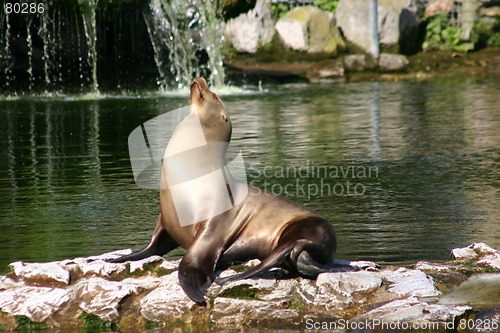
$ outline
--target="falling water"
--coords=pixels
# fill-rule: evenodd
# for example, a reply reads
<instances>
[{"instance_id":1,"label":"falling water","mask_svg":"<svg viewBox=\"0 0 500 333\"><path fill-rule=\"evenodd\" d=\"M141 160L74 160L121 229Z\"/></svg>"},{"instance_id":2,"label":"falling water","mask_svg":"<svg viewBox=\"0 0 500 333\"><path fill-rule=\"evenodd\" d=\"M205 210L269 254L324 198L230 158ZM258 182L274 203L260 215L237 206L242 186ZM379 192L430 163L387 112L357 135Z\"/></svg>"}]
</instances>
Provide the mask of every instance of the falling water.
<instances>
[{"instance_id":1,"label":"falling water","mask_svg":"<svg viewBox=\"0 0 500 333\"><path fill-rule=\"evenodd\" d=\"M194 77L205 76L213 86L221 86L225 80L220 47L222 41L221 24L216 16L217 0L142 0L125 2L114 0L44 0L45 12L31 15L0 12L0 93L33 93L37 91L64 93L75 91L96 93L101 89L115 90L124 87L140 90L156 86L163 90L188 86Z\"/></svg>"},{"instance_id":2,"label":"falling water","mask_svg":"<svg viewBox=\"0 0 500 333\"><path fill-rule=\"evenodd\" d=\"M0 48L0 69L3 69L4 75L5 86L9 87L12 77L12 65L13 67L12 57L10 49L10 24L8 15L2 10L0 13L0 39L4 47Z\"/></svg>"},{"instance_id":3,"label":"falling water","mask_svg":"<svg viewBox=\"0 0 500 333\"><path fill-rule=\"evenodd\" d=\"M29 79L29 90L33 89L34 82L35 80L33 72L33 50L32 35L30 30L32 21L32 17L31 15L27 15L25 16L26 20L26 38L28 61L27 71Z\"/></svg>"},{"instance_id":4,"label":"falling water","mask_svg":"<svg viewBox=\"0 0 500 333\"><path fill-rule=\"evenodd\" d=\"M92 81L91 92L98 93L97 68L97 54L96 45L97 41L96 24L96 12L98 0L79 0L82 10L83 22L88 49L87 59L90 63L91 67Z\"/></svg>"},{"instance_id":5,"label":"falling water","mask_svg":"<svg viewBox=\"0 0 500 333\"><path fill-rule=\"evenodd\" d=\"M209 78L211 85L220 86L224 83L224 72L220 47L222 40L221 25L216 16L216 5L214 0L192 0L188 1L178 0L152 0L143 14L154 50L157 67L161 77L160 85L164 88L174 87L180 88L188 85L194 77L204 76ZM173 83L167 81L169 77L173 77Z\"/></svg>"}]
</instances>

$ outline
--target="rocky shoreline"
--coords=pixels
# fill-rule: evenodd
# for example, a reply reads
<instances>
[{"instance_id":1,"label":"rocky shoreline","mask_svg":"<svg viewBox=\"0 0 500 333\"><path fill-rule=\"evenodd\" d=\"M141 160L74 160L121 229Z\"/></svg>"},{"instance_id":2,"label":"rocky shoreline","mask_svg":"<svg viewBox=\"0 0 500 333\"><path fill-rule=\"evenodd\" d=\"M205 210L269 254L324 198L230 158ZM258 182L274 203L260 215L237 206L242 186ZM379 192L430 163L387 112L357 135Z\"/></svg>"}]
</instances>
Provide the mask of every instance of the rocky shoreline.
<instances>
[{"instance_id":1,"label":"rocky shoreline","mask_svg":"<svg viewBox=\"0 0 500 333\"><path fill-rule=\"evenodd\" d=\"M345 272L321 273L315 281L288 275L278 268L260 278L236 281L220 286L214 283L207 293L207 307L196 306L183 292L178 284L177 269L179 261L169 261L159 257L152 257L141 261L114 264L103 261L130 252L123 250L88 258L79 258L47 263L11 263L11 273L0 277L0 330L33 329L66 330L87 329L131 331L141 331L153 328L186 331L214 329L246 329L259 328L300 330L319 329L359 329L371 331L385 331L389 329L425 329L433 331L452 329L467 332L495 332L500 324L500 253L483 243L476 243L464 248L453 249L452 254L453 260L445 263L419 262L408 267L388 266L382 267L372 262L336 262L346 266ZM222 277L256 264L252 261L223 272Z\"/></svg>"}]
</instances>

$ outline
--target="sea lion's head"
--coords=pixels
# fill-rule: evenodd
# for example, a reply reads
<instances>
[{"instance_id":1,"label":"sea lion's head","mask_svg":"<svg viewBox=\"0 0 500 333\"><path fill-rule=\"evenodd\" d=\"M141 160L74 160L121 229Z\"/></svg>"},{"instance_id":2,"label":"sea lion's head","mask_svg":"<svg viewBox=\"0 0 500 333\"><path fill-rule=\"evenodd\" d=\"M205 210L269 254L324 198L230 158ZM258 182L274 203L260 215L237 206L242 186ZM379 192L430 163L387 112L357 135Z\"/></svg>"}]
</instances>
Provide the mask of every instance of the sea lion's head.
<instances>
[{"instance_id":1,"label":"sea lion's head","mask_svg":"<svg viewBox=\"0 0 500 333\"><path fill-rule=\"evenodd\" d=\"M218 96L213 92L209 90L206 80L203 78L199 78L194 80L190 88L190 104L192 112L197 112L201 122L206 139L209 143L211 141L226 142L230 141L232 126L229 116L224 107L224 105Z\"/></svg>"}]
</instances>

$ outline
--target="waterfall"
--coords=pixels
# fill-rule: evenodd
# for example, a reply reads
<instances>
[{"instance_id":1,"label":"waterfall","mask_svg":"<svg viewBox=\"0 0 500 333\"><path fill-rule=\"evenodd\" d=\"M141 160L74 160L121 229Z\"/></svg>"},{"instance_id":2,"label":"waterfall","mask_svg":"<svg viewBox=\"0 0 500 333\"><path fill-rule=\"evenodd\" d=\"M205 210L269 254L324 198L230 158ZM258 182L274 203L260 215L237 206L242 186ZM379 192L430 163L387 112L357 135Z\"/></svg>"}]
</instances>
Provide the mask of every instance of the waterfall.
<instances>
[{"instance_id":1,"label":"waterfall","mask_svg":"<svg viewBox=\"0 0 500 333\"><path fill-rule=\"evenodd\" d=\"M96 21L96 13L98 0L78 0L82 8L82 12L84 29L88 48L87 58L91 67L92 81L91 92L98 93L97 68L97 55L96 44L97 40Z\"/></svg>"},{"instance_id":2,"label":"waterfall","mask_svg":"<svg viewBox=\"0 0 500 333\"><path fill-rule=\"evenodd\" d=\"M188 86L194 77L204 76L213 86L221 86L224 82L224 71L221 50L222 38L221 27L217 14L217 0L45 0L38 2L44 5L44 12L24 14L0 12L0 95L10 94L63 93L97 93L101 90L118 91L139 91L158 88L166 90Z\"/></svg>"},{"instance_id":3,"label":"waterfall","mask_svg":"<svg viewBox=\"0 0 500 333\"><path fill-rule=\"evenodd\" d=\"M154 50L156 64L161 77L160 85L167 88L173 86L179 88L189 85L193 78L202 76L207 77L211 85L220 86L224 84L224 70L222 62L222 54L220 48L222 41L221 25L216 16L216 0L152 0L143 12L148 31ZM168 77L172 77L173 81L168 83Z\"/></svg>"}]
</instances>

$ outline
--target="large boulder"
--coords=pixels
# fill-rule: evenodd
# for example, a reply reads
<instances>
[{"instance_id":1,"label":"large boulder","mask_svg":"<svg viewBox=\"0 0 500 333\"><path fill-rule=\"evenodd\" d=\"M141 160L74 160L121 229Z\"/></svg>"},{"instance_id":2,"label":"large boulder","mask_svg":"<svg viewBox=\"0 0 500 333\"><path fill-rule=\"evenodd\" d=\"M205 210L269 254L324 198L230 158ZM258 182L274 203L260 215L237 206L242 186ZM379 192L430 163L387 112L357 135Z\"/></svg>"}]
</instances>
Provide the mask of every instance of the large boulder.
<instances>
[{"instance_id":1,"label":"large boulder","mask_svg":"<svg viewBox=\"0 0 500 333\"><path fill-rule=\"evenodd\" d=\"M271 41L275 32L274 24L270 5L270 1L262 0L257 0L255 8L246 13L242 14L235 18L228 21L224 27L224 34L226 39L231 42L233 46L238 52L251 53L255 53L259 47L263 46Z\"/></svg>"},{"instance_id":2,"label":"large boulder","mask_svg":"<svg viewBox=\"0 0 500 333\"><path fill-rule=\"evenodd\" d=\"M345 44L336 25L335 17L333 13L321 10L312 6L301 6L293 9L276 23L276 29L284 43L289 47L298 51L305 51L309 53L335 53L340 49L344 48Z\"/></svg>"},{"instance_id":3,"label":"large boulder","mask_svg":"<svg viewBox=\"0 0 500 333\"><path fill-rule=\"evenodd\" d=\"M414 0L378 0L378 25L379 43L387 45L399 45L401 53L414 53L418 47L419 31L419 16L421 8L416 5ZM336 14L338 25L343 31L345 38L365 51L369 53L371 44L370 35L369 5L367 0L340 0Z\"/></svg>"}]
</instances>

